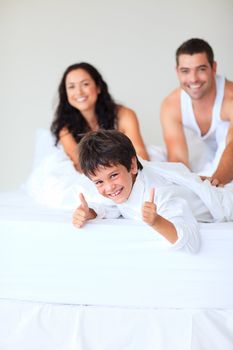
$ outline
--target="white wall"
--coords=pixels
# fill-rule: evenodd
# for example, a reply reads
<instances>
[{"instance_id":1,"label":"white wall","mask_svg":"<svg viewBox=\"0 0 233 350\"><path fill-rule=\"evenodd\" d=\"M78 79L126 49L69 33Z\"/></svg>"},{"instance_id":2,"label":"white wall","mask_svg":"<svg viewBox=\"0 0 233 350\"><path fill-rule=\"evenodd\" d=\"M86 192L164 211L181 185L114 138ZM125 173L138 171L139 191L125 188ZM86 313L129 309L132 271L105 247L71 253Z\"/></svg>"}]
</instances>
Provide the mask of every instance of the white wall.
<instances>
[{"instance_id":1,"label":"white wall","mask_svg":"<svg viewBox=\"0 0 233 350\"><path fill-rule=\"evenodd\" d=\"M159 108L162 98L177 85L174 54L176 49L183 41L193 37L205 38L213 47L218 64L219 72L232 79L233 46L232 42L233 34L233 0L179 0L175 2L167 0L60 0L0 0L0 78L0 110L1 126L0 149L1 170L0 175L0 189L13 189L18 187L27 177L30 172L33 154L35 131L38 127L49 127L52 120L57 86L66 67L75 62L86 61L95 65L101 72L108 84L113 97L118 101L132 108L137 112L146 144L160 144L162 140L159 118Z\"/></svg>"}]
</instances>

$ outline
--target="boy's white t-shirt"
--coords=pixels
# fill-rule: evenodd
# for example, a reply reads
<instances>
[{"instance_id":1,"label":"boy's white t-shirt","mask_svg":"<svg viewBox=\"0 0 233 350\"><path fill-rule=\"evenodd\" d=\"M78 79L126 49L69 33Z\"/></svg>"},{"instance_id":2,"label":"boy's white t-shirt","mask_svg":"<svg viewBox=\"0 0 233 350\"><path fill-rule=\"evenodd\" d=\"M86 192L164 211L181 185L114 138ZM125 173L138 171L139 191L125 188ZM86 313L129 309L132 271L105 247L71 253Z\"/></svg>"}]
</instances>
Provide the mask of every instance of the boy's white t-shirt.
<instances>
[{"instance_id":1,"label":"boy's white t-shirt","mask_svg":"<svg viewBox=\"0 0 233 350\"><path fill-rule=\"evenodd\" d=\"M118 205L113 202L111 206L89 203L89 207L93 208L96 212L98 218L115 218L122 217L137 220L142 220L142 207L145 201L149 200L149 195L151 188L155 188L155 197L154 201L157 206L157 210L158 214L173 223L177 231L178 239L173 246L176 249L184 248L189 251L193 252L198 250L200 245L199 232L199 226L198 222L216 222L229 221L233 219L233 193L226 189L213 187L208 181L202 182L200 178L195 174L190 172L183 164L165 163L156 163L143 161L143 169L139 171L134 184L130 195L127 201Z\"/></svg>"}]
</instances>

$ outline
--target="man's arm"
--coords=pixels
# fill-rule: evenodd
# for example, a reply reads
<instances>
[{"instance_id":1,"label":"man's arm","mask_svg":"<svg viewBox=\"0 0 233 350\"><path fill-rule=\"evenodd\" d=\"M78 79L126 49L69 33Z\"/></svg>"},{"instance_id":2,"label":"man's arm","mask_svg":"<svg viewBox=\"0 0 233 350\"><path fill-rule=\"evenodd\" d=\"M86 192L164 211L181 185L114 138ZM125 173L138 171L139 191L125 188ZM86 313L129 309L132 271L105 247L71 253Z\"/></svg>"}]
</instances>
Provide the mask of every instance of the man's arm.
<instances>
[{"instance_id":1,"label":"man's arm","mask_svg":"<svg viewBox=\"0 0 233 350\"><path fill-rule=\"evenodd\" d=\"M227 79L225 85L224 98L221 113L223 117L223 120L228 121L230 123L226 139L226 145L216 170L209 179L213 185L225 185L233 180L233 82L228 80Z\"/></svg>"},{"instance_id":2,"label":"man's arm","mask_svg":"<svg viewBox=\"0 0 233 350\"><path fill-rule=\"evenodd\" d=\"M229 129L227 135L226 142L226 146L223 153L221 157L217 168L213 175L209 179L213 185L224 185L228 183L233 180L233 115L231 120Z\"/></svg>"},{"instance_id":3,"label":"man's arm","mask_svg":"<svg viewBox=\"0 0 233 350\"><path fill-rule=\"evenodd\" d=\"M181 109L179 99L179 90L177 90L174 92L164 100L161 106L161 111L160 118L163 131L163 135L167 150L168 157L168 161L173 162L181 162L190 168L188 157L188 149L183 128L181 114Z\"/></svg>"}]
</instances>

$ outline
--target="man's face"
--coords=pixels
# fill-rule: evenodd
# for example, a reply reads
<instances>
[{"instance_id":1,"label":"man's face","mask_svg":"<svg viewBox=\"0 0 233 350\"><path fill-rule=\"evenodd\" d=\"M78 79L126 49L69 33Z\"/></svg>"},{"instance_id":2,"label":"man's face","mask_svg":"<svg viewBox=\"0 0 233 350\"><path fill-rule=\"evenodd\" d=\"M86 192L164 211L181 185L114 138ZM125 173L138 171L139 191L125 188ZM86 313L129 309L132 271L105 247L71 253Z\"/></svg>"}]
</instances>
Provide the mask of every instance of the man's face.
<instances>
[{"instance_id":1,"label":"man's face","mask_svg":"<svg viewBox=\"0 0 233 350\"><path fill-rule=\"evenodd\" d=\"M125 202L129 197L133 186L134 180L138 170L137 165L136 158L133 157L130 171L127 170L126 167L120 164L116 165L113 165L109 167L99 166L96 170L94 175L89 175L89 177L94 183L97 188L99 193L103 196L110 199L118 204Z\"/></svg>"},{"instance_id":2,"label":"man's face","mask_svg":"<svg viewBox=\"0 0 233 350\"><path fill-rule=\"evenodd\" d=\"M187 54L181 54L178 59L178 66L176 67L177 73L181 88L186 91L186 92L193 100L197 100L201 99L206 96L215 89L216 62L215 61L212 68L207 58L206 53L199 53L191 55Z\"/></svg>"}]
</instances>

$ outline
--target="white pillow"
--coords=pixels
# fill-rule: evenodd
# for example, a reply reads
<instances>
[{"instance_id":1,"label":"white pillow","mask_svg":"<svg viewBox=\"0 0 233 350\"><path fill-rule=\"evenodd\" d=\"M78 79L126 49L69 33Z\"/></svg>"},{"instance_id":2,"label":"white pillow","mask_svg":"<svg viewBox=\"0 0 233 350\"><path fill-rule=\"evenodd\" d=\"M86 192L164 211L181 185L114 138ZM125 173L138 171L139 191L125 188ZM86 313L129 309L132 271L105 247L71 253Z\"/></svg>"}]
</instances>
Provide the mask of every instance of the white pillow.
<instances>
[{"instance_id":1,"label":"white pillow","mask_svg":"<svg viewBox=\"0 0 233 350\"><path fill-rule=\"evenodd\" d=\"M40 128L36 130L36 135L35 148L33 162L33 169L34 169L40 164L42 160L54 151L55 147L55 139L54 137L48 129L46 129Z\"/></svg>"}]
</instances>

